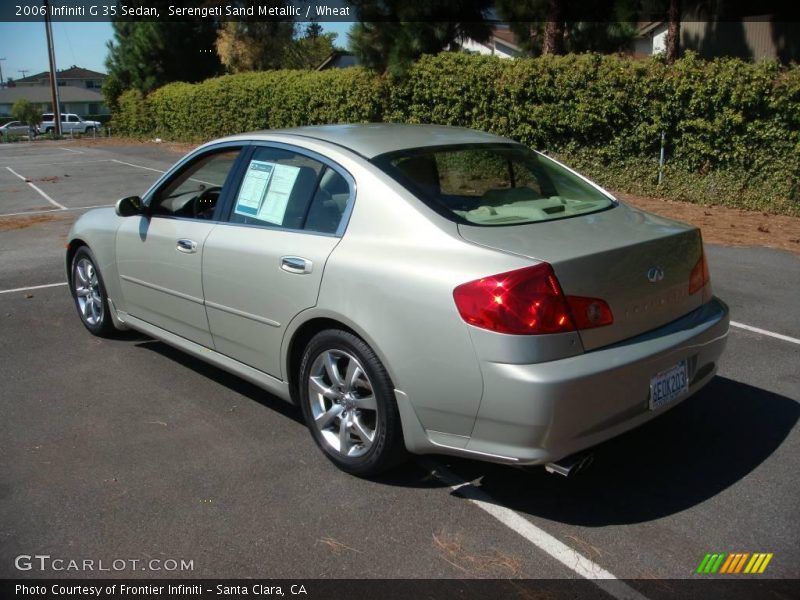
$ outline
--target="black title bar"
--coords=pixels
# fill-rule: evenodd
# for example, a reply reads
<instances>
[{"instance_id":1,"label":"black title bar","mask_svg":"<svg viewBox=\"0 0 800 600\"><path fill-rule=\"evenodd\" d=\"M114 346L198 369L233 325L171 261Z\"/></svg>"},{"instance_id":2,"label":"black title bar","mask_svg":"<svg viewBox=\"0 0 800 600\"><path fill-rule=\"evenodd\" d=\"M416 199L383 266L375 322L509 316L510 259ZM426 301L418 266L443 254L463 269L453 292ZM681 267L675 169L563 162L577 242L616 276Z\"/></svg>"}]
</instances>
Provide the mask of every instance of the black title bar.
<instances>
[{"instance_id":1,"label":"black title bar","mask_svg":"<svg viewBox=\"0 0 800 600\"><path fill-rule=\"evenodd\" d=\"M236 20L281 21L328 21L353 22L361 20L379 22L417 21L428 22L459 22L478 7L486 20L492 22L542 22L553 18L551 13L542 9L543 3L519 3L509 15L495 9L492 0L386 0L382 2L363 0L48 0L1 0L0 5L0 21L11 22L41 21L47 13L55 22L129 21L179 21L206 20L218 22ZM761 0L755 3L744 0L728 0L723 3L702 4L681 16L683 21L737 21L742 19L760 21L791 22L800 21L800 3L782 0ZM624 14L614 10L614 0L587 2L580 0L565 0L557 19L565 22L588 21L664 21L667 17L667 0L641 0L629 4Z\"/></svg>"}]
</instances>

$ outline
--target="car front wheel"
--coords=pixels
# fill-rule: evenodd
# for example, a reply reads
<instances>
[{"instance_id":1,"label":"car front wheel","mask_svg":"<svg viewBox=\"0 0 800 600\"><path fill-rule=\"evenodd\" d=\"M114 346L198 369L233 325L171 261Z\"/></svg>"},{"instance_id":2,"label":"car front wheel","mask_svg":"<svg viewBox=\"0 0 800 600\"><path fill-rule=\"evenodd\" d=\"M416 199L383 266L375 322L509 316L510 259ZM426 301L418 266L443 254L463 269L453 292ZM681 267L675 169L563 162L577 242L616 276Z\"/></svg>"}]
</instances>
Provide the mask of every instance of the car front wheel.
<instances>
[{"instance_id":1,"label":"car front wheel","mask_svg":"<svg viewBox=\"0 0 800 600\"><path fill-rule=\"evenodd\" d=\"M405 452L398 410L394 399L393 386L385 369L371 348L361 339L349 332L340 330L326 330L313 337L305 350L301 364L299 385L300 401L305 420L316 442L330 460L344 471L361 476L373 476L395 465L403 459Z\"/></svg>"},{"instance_id":2,"label":"car front wheel","mask_svg":"<svg viewBox=\"0 0 800 600\"><path fill-rule=\"evenodd\" d=\"M92 334L105 337L110 335L115 331L108 308L108 299L102 277L96 266L96 260L89 248L84 246L77 250L72 261L71 268L70 287L77 310L83 324Z\"/></svg>"}]
</instances>

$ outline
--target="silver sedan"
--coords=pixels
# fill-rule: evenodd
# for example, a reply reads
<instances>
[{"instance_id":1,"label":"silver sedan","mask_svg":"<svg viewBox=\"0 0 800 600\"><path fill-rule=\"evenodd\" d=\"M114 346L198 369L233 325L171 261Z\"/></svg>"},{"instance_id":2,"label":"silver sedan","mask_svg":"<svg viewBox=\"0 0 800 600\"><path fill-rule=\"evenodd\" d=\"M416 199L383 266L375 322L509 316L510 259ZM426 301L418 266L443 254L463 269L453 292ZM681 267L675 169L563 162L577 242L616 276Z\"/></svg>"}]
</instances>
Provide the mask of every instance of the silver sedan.
<instances>
[{"instance_id":1,"label":"silver sedan","mask_svg":"<svg viewBox=\"0 0 800 600\"><path fill-rule=\"evenodd\" d=\"M11 121L0 126L0 137L9 136L32 136L36 133L34 128L19 121Z\"/></svg>"},{"instance_id":2,"label":"silver sedan","mask_svg":"<svg viewBox=\"0 0 800 600\"><path fill-rule=\"evenodd\" d=\"M94 209L77 220L70 233L65 265L78 314L89 332L105 336L130 327L240 376L300 407L315 442L336 465L352 474L372 475L392 466L408 454L441 453L516 465L543 465L564 475L585 462L588 448L654 418L694 394L714 377L728 332L728 309L712 292L700 233L696 228L631 208L569 168L512 140L468 129L419 125L375 124L308 127L237 135L203 145L175 165L142 196L123 198L114 209Z\"/></svg>"}]
</instances>

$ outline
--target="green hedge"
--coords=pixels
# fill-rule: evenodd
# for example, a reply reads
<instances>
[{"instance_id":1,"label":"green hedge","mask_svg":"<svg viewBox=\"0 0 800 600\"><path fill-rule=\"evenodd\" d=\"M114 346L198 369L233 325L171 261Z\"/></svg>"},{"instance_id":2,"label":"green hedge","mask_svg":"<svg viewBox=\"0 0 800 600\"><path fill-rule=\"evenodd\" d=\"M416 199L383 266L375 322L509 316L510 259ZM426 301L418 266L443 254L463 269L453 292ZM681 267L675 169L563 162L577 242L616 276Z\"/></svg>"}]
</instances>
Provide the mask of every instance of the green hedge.
<instances>
[{"instance_id":1,"label":"green hedge","mask_svg":"<svg viewBox=\"0 0 800 600\"><path fill-rule=\"evenodd\" d=\"M447 53L422 58L403 79L382 78L360 68L319 72L281 71L224 76L196 84L172 83L143 98L135 92L124 93L112 123L116 132L137 136L157 136L174 140L200 140L250 130L322 123L385 121L458 125L499 133L556 155L611 189L790 214L800 214L800 66L781 67L774 63L751 64L735 59L701 60L691 54L670 66L658 59L640 60L591 54L509 60L494 57ZM657 164L662 130L666 133L668 160L663 183L657 186Z\"/></svg>"},{"instance_id":2,"label":"green hedge","mask_svg":"<svg viewBox=\"0 0 800 600\"><path fill-rule=\"evenodd\" d=\"M245 131L335 122L379 121L383 113L384 82L361 69L348 69L339 71L311 72L289 70L231 75L210 79L198 84L177 83L164 86L148 96L144 105L138 104L136 109L148 113L150 127L146 133L174 140L202 140ZM141 132L118 123L116 117L113 122L121 131L135 135ZM139 100L128 91L121 99L135 101ZM120 114L124 114L127 108L121 105Z\"/></svg>"}]
</instances>

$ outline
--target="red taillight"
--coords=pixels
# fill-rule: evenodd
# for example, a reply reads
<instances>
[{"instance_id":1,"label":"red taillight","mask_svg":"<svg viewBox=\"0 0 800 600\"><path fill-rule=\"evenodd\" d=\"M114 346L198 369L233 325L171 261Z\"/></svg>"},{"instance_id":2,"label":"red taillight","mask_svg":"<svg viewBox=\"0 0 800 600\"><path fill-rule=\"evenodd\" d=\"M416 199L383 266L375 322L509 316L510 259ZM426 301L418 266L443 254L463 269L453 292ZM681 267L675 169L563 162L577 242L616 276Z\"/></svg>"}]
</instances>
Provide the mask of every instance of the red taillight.
<instances>
[{"instance_id":1,"label":"red taillight","mask_svg":"<svg viewBox=\"0 0 800 600\"><path fill-rule=\"evenodd\" d=\"M547 263L486 277L460 285L452 292L460 315L468 324L500 333L524 335L560 333L609 324L614 321L610 309L604 301L590 298L565 296L551 266Z\"/></svg>"},{"instance_id":2,"label":"red taillight","mask_svg":"<svg viewBox=\"0 0 800 600\"><path fill-rule=\"evenodd\" d=\"M696 264L691 271L689 283L689 293L690 295L704 289L710 281L710 276L701 238L701 254ZM710 289L704 294L704 301L711 298Z\"/></svg>"}]
</instances>

